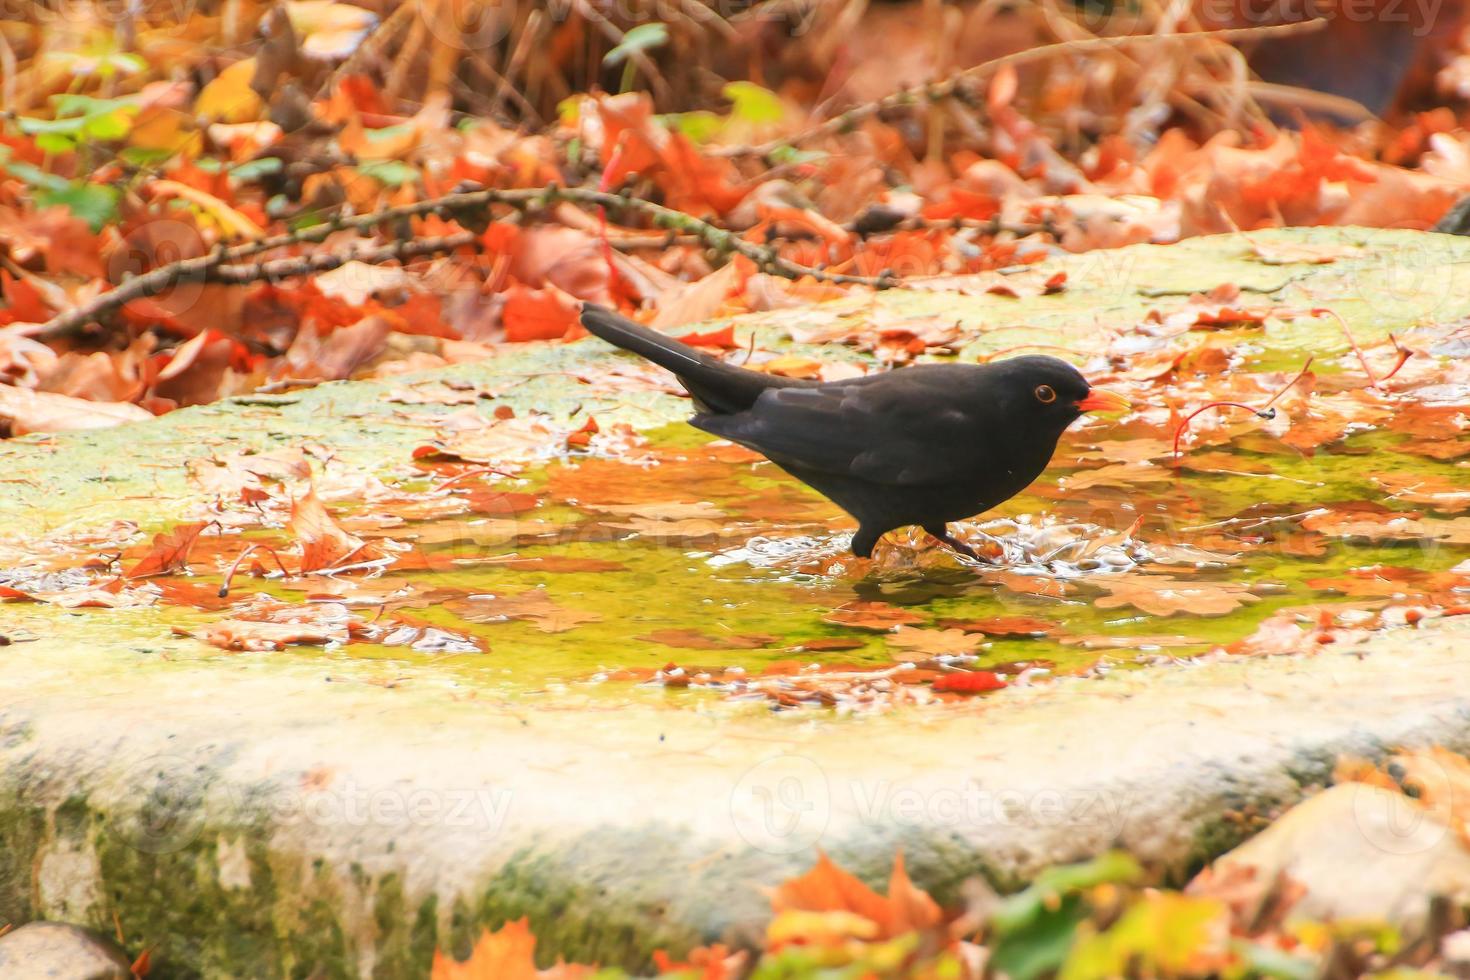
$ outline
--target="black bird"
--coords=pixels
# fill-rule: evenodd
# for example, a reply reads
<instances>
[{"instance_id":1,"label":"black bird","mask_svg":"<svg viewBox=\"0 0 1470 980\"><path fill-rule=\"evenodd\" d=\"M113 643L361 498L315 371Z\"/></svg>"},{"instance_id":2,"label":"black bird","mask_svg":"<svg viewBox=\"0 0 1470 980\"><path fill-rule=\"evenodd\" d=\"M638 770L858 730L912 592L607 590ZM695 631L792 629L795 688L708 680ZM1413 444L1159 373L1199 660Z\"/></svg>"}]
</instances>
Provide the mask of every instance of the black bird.
<instances>
[{"instance_id":1,"label":"black bird","mask_svg":"<svg viewBox=\"0 0 1470 980\"><path fill-rule=\"evenodd\" d=\"M859 521L851 546L855 555L868 558L882 533L914 524L960 553L976 558L972 548L949 534L947 524L992 508L1025 489L1048 465L1061 433L1086 410L1128 407L1122 396L1093 388L1074 367L1054 357L1022 356L985 364L920 365L860 378L822 383L774 376L732 366L602 307L585 304L580 319L590 333L672 371L692 396L698 409L691 425L760 452L787 472L825 495Z\"/></svg>"}]
</instances>

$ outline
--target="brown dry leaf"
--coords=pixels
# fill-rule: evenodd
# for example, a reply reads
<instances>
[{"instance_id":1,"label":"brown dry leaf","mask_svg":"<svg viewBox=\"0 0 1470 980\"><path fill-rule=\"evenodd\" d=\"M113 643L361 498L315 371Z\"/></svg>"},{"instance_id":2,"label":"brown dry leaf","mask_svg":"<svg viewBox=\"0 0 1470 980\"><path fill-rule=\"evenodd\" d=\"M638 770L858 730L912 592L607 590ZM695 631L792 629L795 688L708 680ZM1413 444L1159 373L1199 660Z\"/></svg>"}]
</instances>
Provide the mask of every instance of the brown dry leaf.
<instances>
[{"instance_id":1,"label":"brown dry leaf","mask_svg":"<svg viewBox=\"0 0 1470 980\"><path fill-rule=\"evenodd\" d=\"M1301 522L1304 529L1331 537L1352 538L1364 538L1371 541L1394 540L1416 540L1434 536L1430 529L1430 522L1421 520L1415 515L1385 511L1379 512L1351 510L1329 510L1306 518Z\"/></svg>"},{"instance_id":2,"label":"brown dry leaf","mask_svg":"<svg viewBox=\"0 0 1470 980\"><path fill-rule=\"evenodd\" d=\"M802 641L791 649L796 652L827 652L860 649L867 645L864 640L853 638L821 637Z\"/></svg>"},{"instance_id":3,"label":"brown dry leaf","mask_svg":"<svg viewBox=\"0 0 1470 980\"><path fill-rule=\"evenodd\" d=\"M189 554L201 532L208 526L204 521L179 526L170 531L155 535L150 550L130 569L123 574L127 579L136 579L168 574L187 568Z\"/></svg>"},{"instance_id":4,"label":"brown dry leaf","mask_svg":"<svg viewBox=\"0 0 1470 980\"><path fill-rule=\"evenodd\" d=\"M1109 595L1094 599L1095 608L1110 609L1131 606L1151 615L1165 617L1181 613L1196 615L1224 615L1246 603L1259 601L1246 586L1235 583L1195 582L1180 581L1171 576L1140 575L1096 576L1086 581L1108 591Z\"/></svg>"},{"instance_id":5,"label":"brown dry leaf","mask_svg":"<svg viewBox=\"0 0 1470 980\"><path fill-rule=\"evenodd\" d=\"M553 431L543 420L535 416L488 419L469 408L464 427L445 425L433 442L414 451L414 459L441 457L475 463L502 465L508 461L522 462L557 454L566 434Z\"/></svg>"},{"instance_id":6,"label":"brown dry leaf","mask_svg":"<svg viewBox=\"0 0 1470 980\"><path fill-rule=\"evenodd\" d=\"M319 602L302 605L291 605L268 599L257 607L238 610L233 617L193 630L175 626L174 631L177 635L192 636L219 648L235 652L258 652L282 650L289 645L319 645L348 642L353 618L348 608L340 603Z\"/></svg>"},{"instance_id":7,"label":"brown dry leaf","mask_svg":"<svg viewBox=\"0 0 1470 980\"><path fill-rule=\"evenodd\" d=\"M288 530L300 542L302 549L302 572L310 572L378 560L383 556L376 548L342 529L330 515L312 488L303 496L294 500Z\"/></svg>"},{"instance_id":8,"label":"brown dry leaf","mask_svg":"<svg viewBox=\"0 0 1470 980\"><path fill-rule=\"evenodd\" d=\"M660 330L684 327L710 319L721 311L727 299L740 284L740 271L737 263L731 262L696 282L675 287L659 297L657 312L650 326Z\"/></svg>"},{"instance_id":9,"label":"brown dry leaf","mask_svg":"<svg viewBox=\"0 0 1470 980\"><path fill-rule=\"evenodd\" d=\"M634 519L664 522L677 522L697 520L719 521L725 517L724 510L709 501L689 502L658 502L623 504L599 504L592 507L597 511L627 516Z\"/></svg>"},{"instance_id":10,"label":"brown dry leaf","mask_svg":"<svg viewBox=\"0 0 1470 980\"><path fill-rule=\"evenodd\" d=\"M605 522L606 527L635 532L641 537L662 542L676 542L681 541L691 543L719 536L726 531L725 523L702 519L680 520L655 520L636 518L625 522Z\"/></svg>"},{"instance_id":11,"label":"brown dry leaf","mask_svg":"<svg viewBox=\"0 0 1470 980\"><path fill-rule=\"evenodd\" d=\"M898 650L919 655L923 658L943 656L959 656L973 654L982 641L977 637L959 629L920 629L908 626L900 626L885 640L891 648L898 648L893 653L896 659L905 660L914 659L910 656L900 656Z\"/></svg>"},{"instance_id":12,"label":"brown dry leaf","mask_svg":"<svg viewBox=\"0 0 1470 980\"><path fill-rule=\"evenodd\" d=\"M778 356L760 363L747 365L753 369L777 376L806 380L821 379L824 363L811 358L788 354Z\"/></svg>"},{"instance_id":13,"label":"brown dry leaf","mask_svg":"<svg viewBox=\"0 0 1470 980\"><path fill-rule=\"evenodd\" d=\"M980 633L992 636L1040 636L1057 632L1061 628L1059 623L1048 620L1026 616L999 616L973 620L953 619L941 619L936 623L941 628L962 630L969 633Z\"/></svg>"},{"instance_id":14,"label":"brown dry leaf","mask_svg":"<svg viewBox=\"0 0 1470 980\"><path fill-rule=\"evenodd\" d=\"M1071 474L1061 479L1060 484L1065 491L1076 492L1100 486L1109 486L1126 488L1140 484L1166 482L1176 478L1171 471L1148 462L1110 464L1093 470Z\"/></svg>"},{"instance_id":15,"label":"brown dry leaf","mask_svg":"<svg viewBox=\"0 0 1470 980\"><path fill-rule=\"evenodd\" d=\"M883 632L890 631L898 627L926 622L926 616L879 601L854 600L838 607L822 618L824 622Z\"/></svg>"},{"instance_id":16,"label":"brown dry leaf","mask_svg":"<svg viewBox=\"0 0 1470 980\"><path fill-rule=\"evenodd\" d=\"M1394 499L1426 505L1439 512L1457 512L1470 508L1470 490L1463 489L1463 484L1435 474L1414 474L1398 472L1376 474L1372 479Z\"/></svg>"},{"instance_id":17,"label":"brown dry leaf","mask_svg":"<svg viewBox=\"0 0 1470 980\"><path fill-rule=\"evenodd\" d=\"M1393 760L1404 772L1404 786L1417 790L1419 802L1440 821L1454 829L1462 841L1470 846L1470 760L1450 750L1438 746L1425 749L1408 750L1395 755Z\"/></svg>"},{"instance_id":18,"label":"brown dry leaf","mask_svg":"<svg viewBox=\"0 0 1470 980\"><path fill-rule=\"evenodd\" d=\"M39 432L57 432L101 429L151 419L153 414L136 405L117 402L90 401L55 393L33 391L0 384L0 431L8 429L11 435L17 436Z\"/></svg>"},{"instance_id":19,"label":"brown dry leaf","mask_svg":"<svg viewBox=\"0 0 1470 980\"><path fill-rule=\"evenodd\" d=\"M444 608L467 621L479 623L493 623L522 620L530 623L543 633L564 633L587 623L602 621L602 617L595 613L559 606L542 590L529 590L521 593L504 596L475 596L447 601Z\"/></svg>"},{"instance_id":20,"label":"brown dry leaf","mask_svg":"<svg viewBox=\"0 0 1470 980\"><path fill-rule=\"evenodd\" d=\"M301 623L279 623L226 619L195 631L181 631L176 627L175 632L192 636L214 646L233 652L260 652L284 650L288 645L323 645L334 641L345 641L346 635L331 628Z\"/></svg>"},{"instance_id":21,"label":"brown dry leaf","mask_svg":"<svg viewBox=\"0 0 1470 980\"><path fill-rule=\"evenodd\" d=\"M1319 244L1258 241L1247 237L1251 244L1251 252L1266 265L1313 264L1326 264L1334 262L1339 258L1347 258L1359 255L1362 251L1360 247L1344 244Z\"/></svg>"},{"instance_id":22,"label":"brown dry leaf","mask_svg":"<svg viewBox=\"0 0 1470 980\"><path fill-rule=\"evenodd\" d=\"M761 634L740 634L728 633L711 636L692 629L663 629L636 638L641 641L688 649L716 650L721 649L756 649L768 646L778 641L779 637Z\"/></svg>"},{"instance_id":23,"label":"brown dry leaf","mask_svg":"<svg viewBox=\"0 0 1470 980\"><path fill-rule=\"evenodd\" d=\"M263 453L238 452L227 455L188 460L186 466L190 480L207 493L230 497L238 496L245 488L260 488L263 480L279 481L308 479L311 475L310 465L300 447L275 450Z\"/></svg>"}]
</instances>

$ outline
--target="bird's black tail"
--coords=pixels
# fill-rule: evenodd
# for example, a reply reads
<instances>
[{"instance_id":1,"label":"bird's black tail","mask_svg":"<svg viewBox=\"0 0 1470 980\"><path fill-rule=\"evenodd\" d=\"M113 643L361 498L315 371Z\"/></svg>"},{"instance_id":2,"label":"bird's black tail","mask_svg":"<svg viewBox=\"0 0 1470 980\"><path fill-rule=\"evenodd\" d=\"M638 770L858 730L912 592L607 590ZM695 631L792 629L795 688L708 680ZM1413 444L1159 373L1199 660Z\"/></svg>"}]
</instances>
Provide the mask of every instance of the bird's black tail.
<instances>
[{"instance_id":1,"label":"bird's black tail","mask_svg":"<svg viewBox=\"0 0 1470 980\"><path fill-rule=\"evenodd\" d=\"M703 411L721 414L743 411L751 407L761 392L769 388L800 385L805 383L746 370L727 364L662 333L637 323L606 308L587 303L582 308L581 323L589 332L610 343L643 357L675 374Z\"/></svg>"}]
</instances>

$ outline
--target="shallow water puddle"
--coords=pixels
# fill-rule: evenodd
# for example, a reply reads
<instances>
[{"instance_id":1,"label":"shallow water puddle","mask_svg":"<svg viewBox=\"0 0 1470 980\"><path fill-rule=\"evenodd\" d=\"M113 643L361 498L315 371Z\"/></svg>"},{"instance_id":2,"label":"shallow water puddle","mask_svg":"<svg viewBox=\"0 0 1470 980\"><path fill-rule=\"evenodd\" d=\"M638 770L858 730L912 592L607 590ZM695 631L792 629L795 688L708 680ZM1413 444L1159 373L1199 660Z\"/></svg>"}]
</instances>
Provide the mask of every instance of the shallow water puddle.
<instances>
[{"instance_id":1,"label":"shallow water puddle","mask_svg":"<svg viewBox=\"0 0 1470 980\"><path fill-rule=\"evenodd\" d=\"M1414 358L1402 374L1372 390L1346 357L1284 390L1275 420L1221 408L1193 421L1175 461L1171 445L1184 413L1219 397L1259 406L1297 373L1273 357L1250 364L1202 344L1186 358L1119 361L1106 383L1130 396L1139 410L1120 420L1092 419L1067 434L1049 472L1025 494L956 529L989 559L972 563L913 531L891 534L871 563L846 553L851 522L834 507L754 454L679 425L640 434L588 424L567 434L521 418L457 428L384 481L319 465L315 494L306 495L302 459L247 457L205 466L218 505L149 544L126 525L35 549L45 567L22 573L16 556L0 555L0 598L87 607L170 609L169 626L223 650L293 658L325 645L333 658L434 672L489 693L573 692L587 698L746 699L783 706L830 705L851 709L964 696L1062 674L1085 674L1207 654L1248 655L1347 649L1374 630L1412 628L1425 618L1461 614L1470 583L1470 493L1464 480L1470 373L1458 359ZM230 567L239 566L226 598L218 594ZM536 450L509 463L511 445Z\"/></svg>"}]
</instances>

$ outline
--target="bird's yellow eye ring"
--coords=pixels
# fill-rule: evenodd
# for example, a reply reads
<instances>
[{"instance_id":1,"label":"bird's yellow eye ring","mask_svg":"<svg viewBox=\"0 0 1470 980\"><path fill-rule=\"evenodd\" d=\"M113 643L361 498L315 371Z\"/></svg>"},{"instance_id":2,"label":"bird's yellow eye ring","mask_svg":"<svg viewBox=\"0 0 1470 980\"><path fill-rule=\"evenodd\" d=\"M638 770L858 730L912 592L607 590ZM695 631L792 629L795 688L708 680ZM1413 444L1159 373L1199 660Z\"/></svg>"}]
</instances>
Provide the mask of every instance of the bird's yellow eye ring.
<instances>
[{"instance_id":1,"label":"bird's yellow eye ring","mask_svg":"<svg viewBox=\"0 0 1470 980\"><path fill-rule=\"evenodd\" d=\"M1043 404L1049 404L1054 402L1057 396L1053 388L1045 384L1037 386L1034 390L1035 397Z\"/></svg>"}]
</instances>

